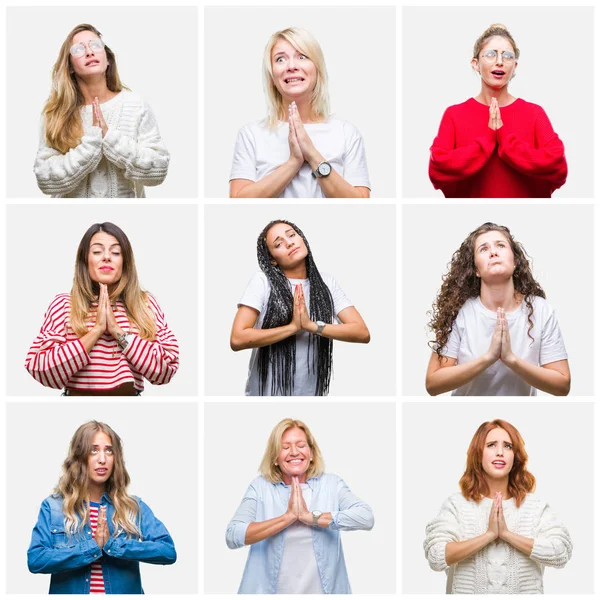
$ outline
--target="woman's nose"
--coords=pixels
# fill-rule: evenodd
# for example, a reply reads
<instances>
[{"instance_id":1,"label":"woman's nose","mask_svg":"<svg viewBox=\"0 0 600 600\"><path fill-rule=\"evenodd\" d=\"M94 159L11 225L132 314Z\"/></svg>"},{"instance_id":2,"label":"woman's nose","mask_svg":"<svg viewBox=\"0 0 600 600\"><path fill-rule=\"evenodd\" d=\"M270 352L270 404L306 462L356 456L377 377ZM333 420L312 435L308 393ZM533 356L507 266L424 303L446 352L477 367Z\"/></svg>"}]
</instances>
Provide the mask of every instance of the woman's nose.
<instances>
[{"instance_id":1,"label":"woman's nose","mask_svg":"<svg viewBox=\"0 0 600 600\"><path fill-rule=\"evenodd\" d=\"M98 462L102 464L103 464L106 462L106 458L104 453L102 452L100 452L98 456Z\"/></svg>"}]
</instances>

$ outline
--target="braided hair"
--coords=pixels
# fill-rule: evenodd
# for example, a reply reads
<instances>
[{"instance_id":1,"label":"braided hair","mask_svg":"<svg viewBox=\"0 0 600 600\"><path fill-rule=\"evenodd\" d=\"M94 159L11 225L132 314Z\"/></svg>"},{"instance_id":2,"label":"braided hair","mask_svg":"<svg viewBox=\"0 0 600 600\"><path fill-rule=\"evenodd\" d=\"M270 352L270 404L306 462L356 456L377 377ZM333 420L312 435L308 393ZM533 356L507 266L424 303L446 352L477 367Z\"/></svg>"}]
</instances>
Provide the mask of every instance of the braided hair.
<instances>
[{"instance_id":1,"label":"braided hair","mask_svg":"<svg viewBox=\"0 0 600 600\"><path fill-rule=\"evenodd\" d=\"M306 267L307 275L310 285L310 318L314 321L333 322L334 312L333 298L329 289L323 280L316 266L306 237L296 225L286 220L276 220L269 223L260 234L257 241L257 257L259 265L269 282L271 288L261 329L275 328L292 323L294 300L291 284L279 266L275 264L268 248L266 238L268 231L275 225L281 223L289 225L303 240L307 248ZM293 395L296 360L296 336L294 335L275 343L258 349L259 396L266 388L270 366L271 372L270 395ZM308 358L309 372L316 372L317 378L315 396L323 396L328 394L332 370L333 343L331 339L311 334L308 347Z\"/></svg>"}]
</instances>

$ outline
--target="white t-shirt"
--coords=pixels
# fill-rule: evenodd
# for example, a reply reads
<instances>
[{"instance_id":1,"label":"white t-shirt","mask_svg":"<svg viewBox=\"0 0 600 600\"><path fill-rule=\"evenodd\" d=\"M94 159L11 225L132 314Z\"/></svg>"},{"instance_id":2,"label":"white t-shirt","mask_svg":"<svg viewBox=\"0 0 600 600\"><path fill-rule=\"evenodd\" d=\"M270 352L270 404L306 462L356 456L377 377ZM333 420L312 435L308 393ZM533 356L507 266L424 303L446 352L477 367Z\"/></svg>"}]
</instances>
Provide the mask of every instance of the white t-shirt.
<instances>
[{"instance_id":1,"label":"white t-shirt","mask_svg":"<svg viewBox=\"0 0 600 600\"><path fill-rule=\"evenodd\" d=\"M247 124L239 131L235 146L230 179L247 179L255 182L262 179L288 160L290 156L288 137L289 133L289 124L281 121L274 130L270 131L265 120ZM348 122L332 118L322 123L304 124L305 128L314 145L335 171L353 186L361 186L370 188L370 183L363 140L358 130ZM309 165L306 161L279 197L294 198L321 198L325 197Z\"/></svg>"},{"instance_id":2,"label":"white t-shirt","mask_svg":"<svg viewBox=\"0 0 600 600\"><path fill-rule=\"evenodd\" d=\"M324 594L316 561L312 537L312 528L298 521L288 527L284 533L284 547L279 570L276 590L276 594ZM301 484L302 494L308 509L311 510L312 489L306 484Z\"/></svg>"},{"instance_id":3,"label":"white t-shirt","mask_svg":"<svg viewBox=\"0 0 600 600\"><path fill-rule=\"evenodd\" d=\"M296 367L294 381L294 396L314 396L316 389L317 379L316 368L311 367L309 373L308 356L310 336L314 335L304 330L296 334ZM255 329L260 329L265 315L271 288L270 283L264 273L261 271L254 274L238 304L248 306L255 309L260 313L255 325ZM334 278L326 274L320 274L332 295L334 306L334 313L336 317L344 309L353 305L338 285ZM253 349L250 361L248 377L245 394L249 396L259 396L258 349ZM302 284L307 308L310 313L310 280L288 279L292 292L296 284ZM271 396L271 368L269 372L263 395ZM314 357L311 351L311 363Z\"/></svg>"},{"instance_id":4,"label":"white t-shirt","mask_svg":"<svg viewBox=\"0 0 600 600\"><path fill-rule=\"evenodd\" d=\"M533 327L530 333L534 341L528 336L528 310L524 300L518 309L512 312L506 313L509 328L511 347L515 355L537 366L568 358L561 332L553 309L547 301L540 297L535 297L533 301L534 311L532 315ZM454 323L447 344L442 350L442 355L457 359L458 366L484 355L489 349L497 319L496 312L487 309L478 297L468 299L460 310ZM498 360L470 382L454 391L451 395L480 396L494 395L517 396L525 396L536 395L536 390L507 367L502 361Z\"/></svg>"}]
</instances>

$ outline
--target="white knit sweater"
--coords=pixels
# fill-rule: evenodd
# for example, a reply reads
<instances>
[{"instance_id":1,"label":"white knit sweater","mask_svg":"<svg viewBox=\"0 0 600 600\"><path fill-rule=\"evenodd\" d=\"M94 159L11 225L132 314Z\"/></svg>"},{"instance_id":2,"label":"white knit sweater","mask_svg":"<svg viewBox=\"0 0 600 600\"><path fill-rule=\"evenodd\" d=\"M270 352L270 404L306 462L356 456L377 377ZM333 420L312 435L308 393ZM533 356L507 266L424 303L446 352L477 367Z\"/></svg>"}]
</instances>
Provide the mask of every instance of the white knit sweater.
<instances>
[{"instance_id":1,"label":"white knit sweater","mask_svg":"<svg viewBox=\"0 0 600 600\"><path fill-rule=\"evenodd\" d=\"M445 548L447 543L464 541L481 535L487 531L492 500L487 498L478 503L467 500L458 492L449 497L442 506L437 517L427 525L424 549L431 568L436 571L446 570L448 578L446 593L469 594L543 594L543 575L545 566L563 568L572 555L572 543L568 532L547 504L532 494L528 494L518 509L513 498L503 502L503 510L508 529L513 532L535 540L531 555L527 556L501 540L492 543L468 558L450 567L445 561Z\"/></svg>"},{"instance_id":2,"label":"white knit sweater","mask_svg":"<svg viewBox=\"0 0 600 600\"><path fill-rule=\"evenodd\" d=\"M47 145L44 127L42 126L40 144L34 166L34 170L40 191L53 197L86 198L90 197L113 198L144 197L144 186L160 185L166 177L169 163L169 154L162 141L156 121L150 108L138 95L124 90L107 102L100 105L104 119L109 130L103 139L101 128L92 125L92 105L80 108L84 134L79 145L63 154Z\"/></svg>"}]
</instances>

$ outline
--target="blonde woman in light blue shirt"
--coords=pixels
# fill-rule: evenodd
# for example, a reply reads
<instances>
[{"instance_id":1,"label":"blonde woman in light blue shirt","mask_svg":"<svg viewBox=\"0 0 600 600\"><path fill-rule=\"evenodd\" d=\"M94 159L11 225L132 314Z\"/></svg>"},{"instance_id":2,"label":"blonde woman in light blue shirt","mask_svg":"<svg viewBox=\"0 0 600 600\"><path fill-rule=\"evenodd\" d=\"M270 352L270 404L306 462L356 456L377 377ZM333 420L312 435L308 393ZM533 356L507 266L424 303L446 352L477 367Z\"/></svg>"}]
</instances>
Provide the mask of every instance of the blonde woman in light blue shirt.
<instances>
[{"instance_id":1,"label":"blonde woman in light blue shirt","mask_svg":"<svg viewBox=\"0 0 600 600\"><path fill-rule=\"evenodd\" d=\"M271 433L260 467L260 475L251 482L238 509L227 527L226 540L229 547L233 549L249 545L250 551L238 593L273 594L306 593L346 594L351 593L339 532L345 530L372 529L374 520L371 508L352 493L344 481L336 475L324 473L324 462L319 448L308 427L301 421L287 418L278 423Z\"/></svg>"}]
</instances>

